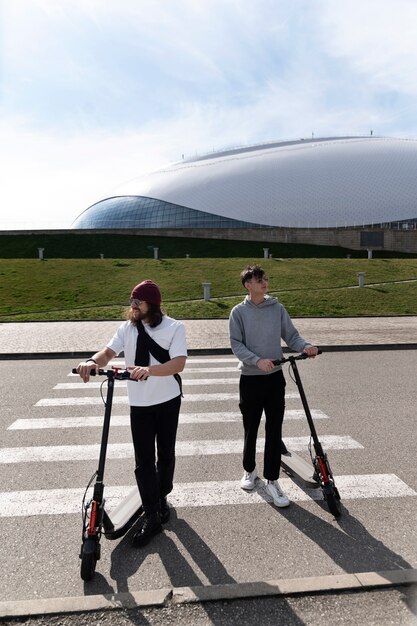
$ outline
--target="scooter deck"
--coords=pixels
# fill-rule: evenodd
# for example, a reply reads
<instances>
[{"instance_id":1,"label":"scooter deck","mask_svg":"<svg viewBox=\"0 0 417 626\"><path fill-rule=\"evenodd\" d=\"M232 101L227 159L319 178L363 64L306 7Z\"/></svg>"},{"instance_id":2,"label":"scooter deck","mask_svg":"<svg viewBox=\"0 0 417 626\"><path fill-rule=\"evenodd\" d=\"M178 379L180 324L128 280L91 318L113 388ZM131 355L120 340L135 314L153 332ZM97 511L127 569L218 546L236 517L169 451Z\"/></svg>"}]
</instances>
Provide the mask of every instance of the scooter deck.
<instances>
[{"instance_id":1,"label":"scooter deck","mask_svg":"<svg viewBox=\"0 0 417 626\"><path fill-rule=\"evenodd\" d=\"M104 528L104 535L107 539L112 540L118 539L128 531L143 512L141 499L137 487L136 487L131 490L123 501L112 511L110 520L112 525L109 529Z\"/></svg>"},{"instance_id":2,"label":"scooter deck","mask_svg":"<svg viewBox=\"0 0 417 626\"><path fill-rule=\"evenodd\" d=\"M281 466L287 474L297 477L304 482L307 487L314 488L320 487L320 485L314 477L314 469L311 463L309 463L304 459L295 453L288 450L286 452L281 454Z\"/></svg>"}]
</instances>

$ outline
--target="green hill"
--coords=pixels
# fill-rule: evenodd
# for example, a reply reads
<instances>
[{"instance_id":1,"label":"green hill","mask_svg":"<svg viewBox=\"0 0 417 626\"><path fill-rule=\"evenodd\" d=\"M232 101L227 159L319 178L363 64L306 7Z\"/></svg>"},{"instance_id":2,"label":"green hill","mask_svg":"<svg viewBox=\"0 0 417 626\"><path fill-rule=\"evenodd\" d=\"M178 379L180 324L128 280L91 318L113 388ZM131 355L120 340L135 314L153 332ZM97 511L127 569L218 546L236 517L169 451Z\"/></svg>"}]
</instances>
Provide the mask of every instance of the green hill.
<instances>
[{"instance_id":1,"label":"green hill","mask_svg":"<svg viewBox=\"0 0 417 626\"><path fill-rule=\"evenodd\" d=\"M155 280L161 287L165 307L168 313L179 318L202 318L227 317L232 306L241 300L244 291L239 279L239 273L249 262L259 262L270 276L270 293L277 295L293 316L317 316L417 314L417 259L283 258L261 259L258 243L258 254L245 253L242 257L218 258L147 258L61 259L0 259L0 321L120 319L127 304L132 286L147 278ZM211 299L204 302L202 283L211 282ZM358 288L358 272L365 273L365 288Z\"/></svg>"}]
</instances>

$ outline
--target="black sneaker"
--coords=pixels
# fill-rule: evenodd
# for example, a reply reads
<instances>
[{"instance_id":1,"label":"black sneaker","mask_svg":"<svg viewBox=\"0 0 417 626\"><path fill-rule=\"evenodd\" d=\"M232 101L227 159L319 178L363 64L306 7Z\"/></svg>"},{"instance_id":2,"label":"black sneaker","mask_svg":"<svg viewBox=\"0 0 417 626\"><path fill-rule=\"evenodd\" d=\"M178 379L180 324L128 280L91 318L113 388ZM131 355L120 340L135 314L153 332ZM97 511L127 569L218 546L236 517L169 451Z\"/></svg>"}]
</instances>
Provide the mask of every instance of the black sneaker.
<instances>
[{"instance_id":1,"label":"black sneaker","mask_svg":"<svg viewBox=\"0 0 417 626\"><path fill-rule=\"evenodd\" d=\"M162 497L160 500L160 520L162 524L164 524L168 522L170 518L170 508L168 503L166 497Z\"/></svg>"},{"instance_id":2,"label":"black sneaker","mask_svg":"<svg viewBox=\"0 0 417 626\"><path fill-rule=\"evenodd\" d=\"M148 515L144 514L144 520L140 528L133 537L133 545L136 547L141 547L147 545L152 538L163 530L159 513L155 513Z\"/></svg>"}]
</instances>

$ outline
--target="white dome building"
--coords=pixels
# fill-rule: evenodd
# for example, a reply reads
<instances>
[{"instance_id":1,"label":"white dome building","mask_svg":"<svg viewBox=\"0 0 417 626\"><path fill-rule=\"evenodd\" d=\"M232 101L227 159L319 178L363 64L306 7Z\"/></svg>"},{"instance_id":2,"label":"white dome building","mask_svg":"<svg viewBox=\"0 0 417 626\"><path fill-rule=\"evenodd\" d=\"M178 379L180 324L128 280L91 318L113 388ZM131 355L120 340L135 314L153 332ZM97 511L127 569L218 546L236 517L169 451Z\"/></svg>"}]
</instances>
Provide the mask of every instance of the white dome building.
<instances>
[{"instance_id":1,"label":"white dome building","mask_svg":"<svg viewBox=\"0 0 417 626\"><path fill-rule=\"evenodd\" d=\"M309 243L315 243L314 230L367 228L415 230L417 223L417 141L369 136L357 137L323 138L276 142L227 150L181 161L136 179L121 187L117 196L103 199L85 210L73 223L73 229L140 230L169 231L182 236L204 236L194 230L216 230L216 236L228 238L249 238L242 233L252 231L253 237L265 238L260 231L266 230L270 241L274 231L276 240L280 240L278 231L286 231L286 241L294 240L289 231L300 229L309 231ZM374 237L374 242L358 242L359 247L369 246L384 247L383 239ZM331 245L348 245L332 239ZM219 233L226 228L229 235Z\"/></svg>"}]
</instances>

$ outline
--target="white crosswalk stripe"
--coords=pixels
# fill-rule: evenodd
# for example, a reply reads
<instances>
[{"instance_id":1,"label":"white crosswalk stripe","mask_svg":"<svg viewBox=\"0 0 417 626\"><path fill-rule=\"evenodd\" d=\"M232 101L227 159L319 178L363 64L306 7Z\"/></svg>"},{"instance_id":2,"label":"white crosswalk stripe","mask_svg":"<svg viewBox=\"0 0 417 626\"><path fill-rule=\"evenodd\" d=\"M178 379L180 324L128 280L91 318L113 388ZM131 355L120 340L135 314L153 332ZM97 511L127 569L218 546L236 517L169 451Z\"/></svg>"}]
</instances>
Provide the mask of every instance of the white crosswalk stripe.
<instances>
[{"instance_id":1,"label":"white crosswalk stripe","mask_svg":"<svg viewBox=\"0 0 417 626\"><path fill-rule=\"evenodd\" d=\"M95 396L89 397L77 397L45 398L37 402L35 406L70 406L93 405L103 405L103 400L99 397ZM183 402L195 402L224 401L235 399L237 399L237 393L227 393L213 394L207 393L205 394L189 394L183 398ZM123 404L124 405L128 405L128 400L127 396L119 396L115 395L113 398L113 405Z\"/></svg>"},{"instance_id":2,"label":"white crosswalk stripe","mask_svg":"<svg viewBox=\"0 0 417 626\"><path fill-rule=\"evenodd\" d=\"M233 356L227 357L219 357L193 357L188 359L185 371L187 371L190 365L200 364L217 363L229 363L238 366L239 362L237 358Z\"/></svg>"},{"instance_id":3,"label":"white crosswalk stripe","mask_svg":"<svg viewBox=\"0 0 417 626\"><path fill-rule=\"evenodd\" d=\"M200 357L189 357L186 364L184 371L189 371L190 367L197 364L200 365L216 364L221 363L229 363L232 367L233 365L236 367L240 364L237 358L233 356L214 356ZM121 368L125 367L125 360L115 359L108 364L108 368L112 366Z\"/></svg>"},{"instance_id":4,"label":"white crosswalk stripe","mask_svg":"<svg viewBox=\"0 0 417 626\"><path fill-rule=\"evenodd\" d=\"M190 373L196 373L200 374L207 373L230 373L234 374L239 373L237 365L237 361L235 361L233 365L225 367L198 367L196 368L187 366L181 376L185 376ZM67 377L79 378L79 375L71 372ZM195 361L192 362L195 363Z\"/></svg>"},{"instance_id":5,"label":"white crosswalk stripe","mask_svg":"<svg viewBox=\"0 0 417 626\"><path fill-rule=\"evenodd\" d=\"M215 378L197 379L183 379L183 387L185 388L193 386L223 385L227 384L237 386L239 379L238 377L219 378ZM63 390L69 389L74 390L78 389L89 390L95 388L100 388L102 384L102 381L90 381L87 383L80 382L66 383L60 383L54 386L53 390ZM127 388L127 381L117 381L117 388Z\"/></svg>"},{"instance_id":6,"label":"white crosswalk stripe","mask_svg":"<svg viewBox=\"0 0 417 626\"><path fill-rule=\"evenodd\" d=\"M39 418L21 418L12 423L7 430L22 430L55 429L101 427L103 423L103 416L86 416L84 417L61 417ZM212 413L181 413L179 420L181 424L193 424L214 423L241 422L242 417L240 412L214 412ZM130 419L129 415L121 416L112 415L111 420L111 427L117 427L130 426ZM304 411L297 409L287 409L285 413L285 420L298 420L305 419ZM329 419L328 415L318 409L311 409L313 419Z\"/></svg>"},{"instance_id":7,"label":"white crosswalk stripe","mask_svg":"<svg viewBox=\"0 0 417 626\"><path fill-rule=\"evenodd\" d=\"M88 445L42 446L11 448L0 449L0 464L14 463L66 461L98 459L100 445ZM176 446L176 456L195 456L233 454L241 454L243 447L243 440L221 439L223 440L177 441ZM349 436L322 436L321 441L326 450L363 449L362 445ZM129 443L108 444L107 451L107 458L112 459L130 458L133 454L133 445ZM288 448L296 452L306 450L310 439L309 437L286 437L284 440ZM264 438L257 438L257 450L262 451L265 443Z\"/></svg>"},{"instance_id":8,"label":"white crosswalk stripe","mask_svg":"<svg viewBox=\"0 0 417 626\"><path fill-rule=\"evenodd\" d=\"M174 508L235 505L255 505L271 503L271 498L266 492L265 483L258 478L255 489L250 493L239 488L239 481L219 481L176 484L168 499ZM81 512L81 505L84 489L60 489L6 492L0 493L0 517L73 514ZM375 498L417 496L416 492L393 474L371 474L359 476L347 475L338 476L338 487L342 500L365 498ZM291 500L297 502L308 501L309 499L322 500L321 489L301 489L290 478L283 478L279 481ZM106 487L105 494L108 512L112 511L128 494L132 490L132 486L120 486L116 487Z\"/></svg>"},{"instance_id":9,"label":"white crosswalk stripe","mask_svg":"<svg viewBox=\"0 0 417 626\"><path fill-rule=\"evenodd\" d=\"M74 397L48 398L42 399L35 404L35 406L70 406L93 405L102 405L103 401L101 397L97 396L87 396L83 397ZM183 403L195 402L205 402L218 401L223 402L229 400L238 400L238 393L212 393L209 392L201 394L185 394L182 400ZM113 405L120 404L128 405L128 400L127 396L121 396L115 395L113 398ZM291 392L285 395L287 399L294 399L299 397L297 393Z\"/></svg>"}]
</instances>

